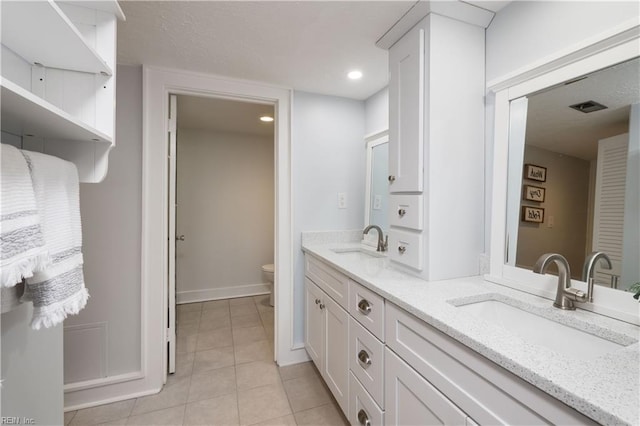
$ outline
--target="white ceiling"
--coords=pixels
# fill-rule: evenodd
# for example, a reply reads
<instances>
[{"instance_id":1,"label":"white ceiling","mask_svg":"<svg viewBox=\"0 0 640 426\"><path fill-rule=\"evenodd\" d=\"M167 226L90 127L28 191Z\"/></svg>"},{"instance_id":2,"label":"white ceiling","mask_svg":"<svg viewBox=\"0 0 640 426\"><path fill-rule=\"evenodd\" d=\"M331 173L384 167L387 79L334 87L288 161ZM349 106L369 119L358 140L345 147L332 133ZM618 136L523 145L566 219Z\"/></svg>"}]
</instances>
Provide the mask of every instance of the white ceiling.
<instances>
[{"instance_id":1,"label":"white ceiling","mask_svg":"<svg viewBox=\"0 0 640 426\"><path fill-rule=\"evenodd\" d=\"M209 1L120 1L127 19L118 25L118 62L124 64L146 64L207 73L265 82L299 90L358 99L365 99L388 84L388 51L376 47L375 43L416 1ZM361 69L365 76L359 81L347 80L346 73L353 69Z\"/></svg>"},{"instance_id":2,"label":"white ceiling","mask_svg":"<svg viewBox=\"0 0 640 426\"><path fill-rule=\"evenodd\" d=\"M568 85L561 85L529 97L526 136L526 143L556 152L588 160L597 158L597 140L628 132L630 104L640 103L640 59L636 59L592 74L587 78ZM568 106L592 100L608 107L607 109L590 113L583 113L570 108Z\"/></svg>"},{"instance_id":3,"label":"white ceiling","mask_svg":"<svg viewBox=\"0 0 640 426\"><path fill-rule=\"evenodd\" d=\"M231 133L239 133L263 136L273 136L274 123L263 122L258 119L265 114L273 117L273 106L232 100L191 96L178 96L177 107L177 124L179 129L186 129L202 131L211 131Z\"/></svg>"}]
</instances>

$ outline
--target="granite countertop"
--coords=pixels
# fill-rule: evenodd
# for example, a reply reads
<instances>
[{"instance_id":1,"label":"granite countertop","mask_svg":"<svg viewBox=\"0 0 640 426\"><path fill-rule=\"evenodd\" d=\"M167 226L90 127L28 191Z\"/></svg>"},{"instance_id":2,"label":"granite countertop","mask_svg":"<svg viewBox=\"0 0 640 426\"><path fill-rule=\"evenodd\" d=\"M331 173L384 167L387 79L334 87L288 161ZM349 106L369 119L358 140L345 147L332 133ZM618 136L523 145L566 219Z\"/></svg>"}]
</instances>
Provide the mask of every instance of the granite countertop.
<instances>
[{"instance_id":1,"label":"granite countertop","mask_svg":"<svg viewBox=\"0 0 640 426\"><path fill-rule=\"evenodd\" d=\"M348 242L331 243L316 239L303 240L303 251L323 260L356 281L516 375L596 421L603 424L620 424L637 425L640 420L640 327L582 310L562 311L552 307L549 300L486 281L480 276L441 281L428 282L391 268L387 258L375 258L359 260L354 256L339 254L333 250L363 249L363 244ZM457 308L456 306L490 299L509 302L513 306L521 305L531 312L604 337L622 345L618 350L588 359L577 359L530 342L503 327Z\"/></svg>"}]
</instances>

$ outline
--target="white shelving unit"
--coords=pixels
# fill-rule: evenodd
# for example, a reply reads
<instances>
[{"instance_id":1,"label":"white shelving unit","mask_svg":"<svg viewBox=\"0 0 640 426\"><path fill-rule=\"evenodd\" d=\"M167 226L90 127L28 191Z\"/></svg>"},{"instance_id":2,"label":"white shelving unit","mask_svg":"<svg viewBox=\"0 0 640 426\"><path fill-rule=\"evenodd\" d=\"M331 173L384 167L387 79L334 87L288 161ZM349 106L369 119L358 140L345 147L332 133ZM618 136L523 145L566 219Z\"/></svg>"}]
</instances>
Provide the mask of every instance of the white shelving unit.
<instances>
[{"instance_id":1,"label":"white shelving unit","mask_svg":"<svg viewBox=\"0 0 640 426\"><path fill-rule=\"evenodd\" d=\"M29 1L1 2L1 17L2 66L1 73L1 114L2 132L22 139L22 148L40 151L66 159L77 165L81 182L99 182L106 176L109 150L115 145L115 86L116 28L117 20L125 17L116 1L66 1L40 0Z\"/></svg>"},{"instance_id":2,"label":"white shelving unit","mask_svg":"<svg viewBox=\"0 0 640 426\"><path fill-rule=\"evenodd\" d=\"M86 124L68 113L4 78L0 82L1 87L2 113L2 125L12 129L22 129L22 135L29 137L45 136L48 138L75 141L91 141L113 144L113 138Z\"/></svg>"}]
</instances>

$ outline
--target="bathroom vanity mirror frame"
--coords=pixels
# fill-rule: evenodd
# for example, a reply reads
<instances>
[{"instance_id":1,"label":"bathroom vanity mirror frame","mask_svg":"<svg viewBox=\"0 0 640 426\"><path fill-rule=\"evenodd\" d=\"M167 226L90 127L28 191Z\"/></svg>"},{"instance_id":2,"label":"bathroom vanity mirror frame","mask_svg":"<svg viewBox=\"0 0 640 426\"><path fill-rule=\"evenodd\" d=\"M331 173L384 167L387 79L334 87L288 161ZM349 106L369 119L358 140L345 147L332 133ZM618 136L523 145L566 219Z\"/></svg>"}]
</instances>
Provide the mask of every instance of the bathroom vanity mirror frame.
<instances>
[{"instance_id":1,"label":"bathroom vanity mirror frame","mask_svg":"<svg viewBox=\"0 0 640 426\"><path fill-rule=\"evenodd\" d=\"M365 196L364 223L365 226L372 224L381 226L384 232L388 231L389 224L371 223L372 186L373 172L373 154L374 148L389 142L389 133L388 129L365 136L366 164L365 187ZM367 235L363 237L363 243L370 246L375 247L377 246L377 235L373 232L368 239ZM386 193L388 200L388 187Z\"/></svg>"},{"instance_id":2,"label":"bathroom vanity mirror frame","mask_svg":"<svg viewBox=\"0 0 640 426\"><path fill-rule=\"evenodd\" d=\"M557 277L552 275L538 275L529 270L506 264L507 244L507 198L510 109L510 102L521 97L640 56L640 26L636 20L607 33L583 43L554 57L526 68L521 72L504 80L488 83L488 102L494 104L494 135L492 202L491 206L490 265L489 275L484 276L487 280L551 299L555 297L557 285ZM640 325L639 306L631 293L599 286L595 286L593 303L580 303L577 307ZM572 279L572 285L586 292L586 283Z\"/></svg>"}]
</instances>

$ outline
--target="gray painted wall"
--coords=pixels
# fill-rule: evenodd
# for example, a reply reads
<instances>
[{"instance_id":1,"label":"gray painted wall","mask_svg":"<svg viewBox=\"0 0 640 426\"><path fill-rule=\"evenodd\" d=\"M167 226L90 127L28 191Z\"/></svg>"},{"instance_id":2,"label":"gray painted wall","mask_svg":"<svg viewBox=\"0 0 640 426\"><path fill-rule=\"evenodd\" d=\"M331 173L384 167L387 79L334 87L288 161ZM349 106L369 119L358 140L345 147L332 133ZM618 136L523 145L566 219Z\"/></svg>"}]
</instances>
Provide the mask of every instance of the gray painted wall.
<instances>
[{"instance_id":1,"label":"gray painted wall","mask_svg":"<svg viewBox=\"0 0 640 426\"><path fill-rule=\"evenodd\" d=\"M633 1L582 1L578 2L564 1L514 1L498 12L486 31L486 77L488 82L511 73L542 59L632 19L636 19L640 13L640 3Z\"/></svg>"},{"instance_id":2,"label":"gray painted wall","mask_svg":"<svg viewBox=\"0 0 640 426\"><path fill-rule=\"evenodd\" d=\"M265 291L261 265L274 263L274 137L191 130L179 128L177 148L177 235L185 234L185 241L177 243L177 297L179 303L200 300L205 297L215 298L246 295L257 290ZM261 288L249 288L245 286L253 286Z\"/></svg>"},{"instance_id":3,"label":"gray painted wall","mask_svg":"<svg viewBox=\"0 0 640 426\"><path fill-rule=\"evenodd\" d=\"M141 214L142 126L142 71L140 67L117 66L116 145L110 153L108 174L105 180L98 184L81 184L80 195L83 230L83 244L85 281L91 296L86 307L79 315L69 317L65 322L65 378L75 381L99 378L102 363L107 377L140 370L141 330ZM98 356L106 356L104 363L99 360Z\"/></svg>"},{"instance_id":4,"label":"gray painted wall","mask_svg":"<svg viewBox=\"0 0 640 426\"><path fill-rule=\"evenodd\" d=\"M365 135L369 135L375 133L388 129L389 125L389 90L387 86L365 100Z\"/></svg>"},{"instance_id":5,"label":"gray painted wall","mask_svg":"<svg viewBox=\"0 0 640 426\"><path fill-rule=\"evenodd\" d=\"M348 99L294 91L292 118L292 146L293 216L294 220L293 243L294 267L294 342L302 345L304 338L304 265L301 247L301 231L346 230L363 228L365 166L364 123L365 119L364 102ZM337 195L340 191L347 194L347 209L337 209Z\"/></svg>"}]
</instances>

